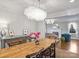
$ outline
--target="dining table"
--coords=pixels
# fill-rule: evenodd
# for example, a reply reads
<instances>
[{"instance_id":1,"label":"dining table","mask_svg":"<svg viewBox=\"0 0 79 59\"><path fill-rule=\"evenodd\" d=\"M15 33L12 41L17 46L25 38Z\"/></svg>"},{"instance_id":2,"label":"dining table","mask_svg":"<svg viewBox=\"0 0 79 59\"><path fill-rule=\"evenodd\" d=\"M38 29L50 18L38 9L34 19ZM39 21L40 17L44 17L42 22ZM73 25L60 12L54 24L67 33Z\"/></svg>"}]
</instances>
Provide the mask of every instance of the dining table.
<instances>
[{"instance_id":1,"label":"dining table","mask_svg":"<svg viewBox=\"0 0 79 59\"><path fill-rule=\"evenodd\" d=\"M25 58L25 56L32 54L39 51L43 48L44 49L48 48L52 43L55 44L60 40L56 39L52 38L54 39L44 38L39 40L39 44L37 45L36 46L35 41L23 43L23 44L16 45L11 47L5 48L0 49L0 58Z\"/></svg>"}]
</instances>

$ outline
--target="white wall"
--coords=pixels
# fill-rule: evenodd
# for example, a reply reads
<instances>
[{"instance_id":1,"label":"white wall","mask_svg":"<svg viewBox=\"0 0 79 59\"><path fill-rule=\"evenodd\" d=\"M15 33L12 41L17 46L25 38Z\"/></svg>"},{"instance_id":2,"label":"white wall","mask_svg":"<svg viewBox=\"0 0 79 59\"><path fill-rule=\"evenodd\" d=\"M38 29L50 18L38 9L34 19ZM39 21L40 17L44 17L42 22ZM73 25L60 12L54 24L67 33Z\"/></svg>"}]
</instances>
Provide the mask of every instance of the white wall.
<instances>
[{"instance_id":1,"label":"white wall","mask_svg":"<svg viewBox=\"0 0 79 59\"><path fill-rule=\"evenodd\" d=\"M41 37L45 37L46 30L46 26L44 22L39 22L38 24L38 28L37 26L39 33L40 31L42 35L41 36ZM68 22L57 22L56 23L60 25L58 26L60 26L62 30L61 29L61 33L68 33Z\"/></svg>"},{"instance_id":2,"label":"white wall","mask_svg":"<svg viewBox=\"0 0 79 59\"><path fill-rule=\"evenodd\" d=\"M22 32L24 28L24 26L27 26L28 30L28 32L32 32L36 31L36 25L37 27L36 23L38 23L36 21L32 21L28 19L27 18L24 14L24 8L21 8L19 11L19 8L15 8L18 6L15 7L15 5L12 9L10 8L1 6L0 9L0 22L3 21L7 22L9 25L11 29L9 30L13 30L14 29L15 34L18 35L22 35ZM11 6L13 6L12 4ZM20 7L22 7L21 5Z\"/></svg>"},{"instance_id":3,"label":"white wall","mask_svg":"<svg viewBox=\"0 0 79 59\"><path fill-rule=\"evenodd\" d=\"M69 22L56 22L58 25L59 23L59 25L62 29L62 33L69 33L68 30L68 24L72 22L73 21ZM74 21L77 25L77 31L78 33L76 34L70 34L72 35L72 39L78 39L79 37L79 25L79 21Z\"/></svg>"},{"instance_id":4,"label":"white wall","mask_svg":"<svg viewBox=\"0 0 79 59\"><path fill-rule=\"evenodd\" d=\"M57 22L56 21L57 25L58 23L61 29L61 33L68 33L68 22Z\"/></svg>"},{"instance_id":5,"label":"white wall","mask_svg":"<svg viewBox=\"0 0 79 59\"><path fill-rule=\"evenodd\" d=\"M68 24L71 22L54 22L58 24L59 24L60 28L61 28L61 32L62 34L65 33L69 33L68 30ZM40 31L42 35L41 36L41 37L45 37L46 27L44 22L39 22L38 25L37 29L38 27L38 31ZM79 25L79 21L75 21L76 24L77 22L78 29L77 27L78 32L77 36L78 34L78 36L73 37L76 38L74 39L79 38Z\"/></svg>"},{"instance_id":6,"label":"white wall","mask_svg":"<svg viewBox=\"0 0 79 59\"><path fill-rule=\"evenodd\" d=\"M40 31L42 35L40 36L45 37L46 30L46 26L44 22L39 22L38 25L37 29L38 27L38 31ZM60 26L62 30L61 29L61 33L68 33L68 22L57 22L56 23L60 25L58 26Z\"/></svg>"},{"instance_id":7,"label":"white wall","mask_svg":"<svg viewBox=\"0 0 79 59\"><path fill-rule=\"evenodd\" d=\"M17 20L13 22L12 22L9 24L11 29L10 30L10 31L14 29L15 36L16 35L22 35L23 34L23 30L26 25L28 32L28 33L33 32L37 31L36 30L36 21L29 20L27 19L22 18Z\"/></svg>"},{"instance_id":8,"label":"white wall","mask_svg":"<svg viewBox=\"0 0 79 59\"><path fill-rule=\"evenodd\" d=\"M23 15L18 15L8 12L4 12L2 13L1 11L0 16L0 21L4 21L8 23L10 27L10 30L13 30L14 29L15 34L18 35L22 35L22 32L24 28L24 26L27 26L28 30L28 32L32 32L36 31L36 21L34 21L27 19L27 17L22 14Z\"/></svg>"},{"instance_id":9,"label":"white wall","mask_svg":"<svg viewBox=\"0 0 79 59\"><path fill-rule=\"evenodd\" d=\"M41 37L44 38L45 37L46 27L44 22L38 22L37 31L41 32Z\"/></svg>"},{"instance_id":10,"label":"white wall","mask_svg":"<svg viewBox=\"0 0 79 59\"><path fill-rule=\"evenodd\" d=\"M16 13L12 13L8 11L0 10L0 23L2 21L3 22L7 22L8 23L10 27L10 31L13 31L14 30L15 35L22 35L23 33L24 26L27 26L28 32L28 33L37 31L37 27L36 29L37 26L37 23L38 22L27 19L26 15L25 17L23 13L21 14L16 14L18 13L14 14ZM1 40L0 42L0 48L1 46Z\"/></svg>"}]
</instances>

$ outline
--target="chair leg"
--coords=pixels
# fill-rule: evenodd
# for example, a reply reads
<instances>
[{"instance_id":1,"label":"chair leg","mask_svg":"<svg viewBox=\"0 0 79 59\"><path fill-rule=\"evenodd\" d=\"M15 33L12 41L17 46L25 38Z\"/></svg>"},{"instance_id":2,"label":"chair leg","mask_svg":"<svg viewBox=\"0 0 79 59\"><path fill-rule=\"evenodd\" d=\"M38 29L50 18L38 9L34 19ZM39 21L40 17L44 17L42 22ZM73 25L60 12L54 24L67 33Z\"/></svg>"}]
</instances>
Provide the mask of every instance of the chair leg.
<instances>
[{"instance_id":1,"label":"chair leg","mask_svg":"<svg viewBox=\"0 0 79 59\"><path fill-rule=\"evenodd\" d=\"M54 45L54 59L56 57L56 53L55 44Z\"/></svg>"}]
</instances>

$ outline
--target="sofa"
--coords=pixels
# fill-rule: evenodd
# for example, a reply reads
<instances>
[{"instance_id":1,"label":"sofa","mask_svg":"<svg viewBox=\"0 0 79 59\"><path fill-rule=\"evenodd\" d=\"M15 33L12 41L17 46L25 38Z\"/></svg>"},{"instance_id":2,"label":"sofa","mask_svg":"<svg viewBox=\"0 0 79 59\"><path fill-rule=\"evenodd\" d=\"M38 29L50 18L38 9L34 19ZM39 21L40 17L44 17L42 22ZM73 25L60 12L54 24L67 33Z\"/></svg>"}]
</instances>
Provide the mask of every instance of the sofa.
<instances>
[{"instance_id":1,"label":"sofa","mask_svg":"<svg viewBox=\"0 0 79 59\"><path fill-rule=\"evenodd\" d=\"M69 42L71 39L71 35L67 33L63 33L65 34L60 35L65 38L65 42Z\"/></svg>"}]
</instances>

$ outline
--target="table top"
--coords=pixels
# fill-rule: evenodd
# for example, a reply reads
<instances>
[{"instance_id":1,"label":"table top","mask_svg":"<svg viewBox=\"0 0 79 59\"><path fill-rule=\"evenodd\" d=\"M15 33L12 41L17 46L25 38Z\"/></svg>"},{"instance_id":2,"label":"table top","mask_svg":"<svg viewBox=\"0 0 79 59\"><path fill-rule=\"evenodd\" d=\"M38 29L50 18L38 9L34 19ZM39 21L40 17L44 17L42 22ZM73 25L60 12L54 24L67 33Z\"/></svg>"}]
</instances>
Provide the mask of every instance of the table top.
<instances>
[{"instance_id":1,"label":"table top","mask_svg":"<svg viewBox=\"0 0 79 59\"><path fill-rule=\"evenodd\" d=\"M46 39L41 39L39 43L39 45L35 45L35 42L29 42L18 45L8 48L6 48L0 49L0 58L22 58L26 56L26 55L30 55L30 54L40 51L43 47L45 49L51 45L51 43L57 43L55 42L59 40L44 38Z\"/></svg>"}]
</instances>

